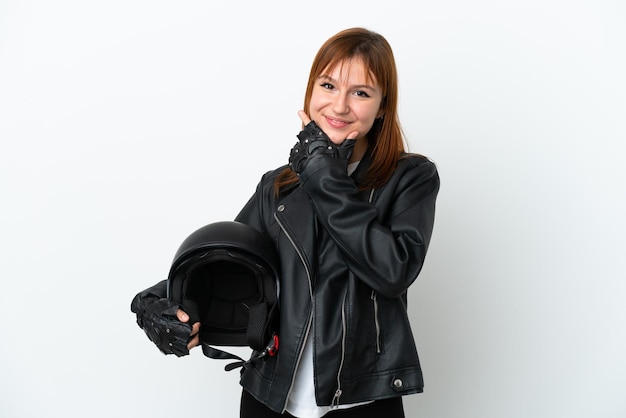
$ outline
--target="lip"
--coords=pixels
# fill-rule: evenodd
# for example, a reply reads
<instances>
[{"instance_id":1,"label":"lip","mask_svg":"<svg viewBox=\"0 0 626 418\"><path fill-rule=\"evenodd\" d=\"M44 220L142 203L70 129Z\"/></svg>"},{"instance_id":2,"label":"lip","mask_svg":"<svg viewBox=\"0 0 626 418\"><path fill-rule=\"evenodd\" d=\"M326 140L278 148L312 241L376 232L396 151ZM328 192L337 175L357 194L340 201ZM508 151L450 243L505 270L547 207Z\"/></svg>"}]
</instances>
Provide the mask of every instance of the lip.
<instances>
[{"instance_id":1,"label":"lip","mask_svg":"<svg viewBox=\"0 0 626 418\"><path fill-rule=\"evenodd\" d=\"M344 128L350 124L351 122L327 116L324 116L324 117L326 121L329 126L335 129L340 129Z\"/></svg>"}]
</instances>

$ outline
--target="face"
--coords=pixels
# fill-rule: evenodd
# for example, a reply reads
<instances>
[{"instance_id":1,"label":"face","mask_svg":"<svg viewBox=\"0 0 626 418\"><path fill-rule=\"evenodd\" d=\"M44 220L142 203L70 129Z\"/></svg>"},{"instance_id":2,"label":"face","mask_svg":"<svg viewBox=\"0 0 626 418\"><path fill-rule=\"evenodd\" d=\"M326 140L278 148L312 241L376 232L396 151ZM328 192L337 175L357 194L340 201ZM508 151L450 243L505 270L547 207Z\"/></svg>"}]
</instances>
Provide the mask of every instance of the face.
<instances>
[{"instance_id":1,"label":"face","mask_svg":"<svg viewBox=\"0 0 626 418\"><path fill-rule=\"evenodd\" d=\"M332 72L323 72L314 85L309 106L309 115L330 138L334 144L339 144L349 137L358 139L355 148L367 143L364 139L376 119L381 116L382 91L376 80L371 79L361 59L355 59L338 64Z\"/></svg>"}]
</instances>

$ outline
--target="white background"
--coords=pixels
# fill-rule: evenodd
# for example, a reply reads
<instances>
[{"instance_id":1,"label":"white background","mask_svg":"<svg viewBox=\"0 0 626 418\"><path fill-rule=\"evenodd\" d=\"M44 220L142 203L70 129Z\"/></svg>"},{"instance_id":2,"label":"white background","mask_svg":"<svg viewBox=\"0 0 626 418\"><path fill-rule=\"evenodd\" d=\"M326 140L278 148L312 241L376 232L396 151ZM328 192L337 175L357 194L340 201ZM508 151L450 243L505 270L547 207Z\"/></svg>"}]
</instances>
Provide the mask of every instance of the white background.
<instances>
[{"instance_id":1,"label":"white background","mask_svg":"<svg viewBox=\"0 0 626 418\"><path fill-rule=\"evenodd\" d=\"M301 106L310 63L322 42L341 29L361 25L382 33L394 48L400 75L400 114L412 151L426 154L438 164L442 182L434 235L424 271L410 290L410 312L425 374L425 393L405 398L406 417L451 418L626 417L625 193L624 142L626 138L626 4L621 0L425 1L210 2L206 1L4 1L0 1L0 331L0 417L238 417L238 372L224 372L222 361L206 359L198 349L181 359L160 354L136 325L128 307L134 294L165 277L177 247L190 232L210 222L232 219L246 202L263 172L285 163L300 126L296 112Z\"/></svg>"}]
</instances>

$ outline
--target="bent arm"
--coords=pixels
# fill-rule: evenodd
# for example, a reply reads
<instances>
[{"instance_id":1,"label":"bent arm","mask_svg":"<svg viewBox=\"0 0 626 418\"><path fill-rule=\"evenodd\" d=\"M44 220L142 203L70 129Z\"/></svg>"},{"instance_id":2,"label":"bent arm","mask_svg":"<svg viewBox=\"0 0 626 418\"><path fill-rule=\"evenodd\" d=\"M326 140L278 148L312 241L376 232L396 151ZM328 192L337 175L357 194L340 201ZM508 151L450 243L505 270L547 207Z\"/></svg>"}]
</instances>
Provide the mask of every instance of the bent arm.
<instances>
[{"instance_id":1,"label":"bent arm","mask_svg":"<svg viewBox=\"0 0 626 418\"><path fill-rule=\"evenodd\" d=\"M315 211L321 223L328 232L341 251L350 270L373 289L387 297L395 297L404 293L422 269L434 225L435 203L439 188L439 178L435 165L424 158L414 158L401 161L399 172L381 189L379 199L388 199L390 203L384 214L378 212L374 202L364 201L353 179L346 174L345 166L336 159L319 158L310 162L300 176L300 180L310 197Z\"/></svg>"}]
</instances>

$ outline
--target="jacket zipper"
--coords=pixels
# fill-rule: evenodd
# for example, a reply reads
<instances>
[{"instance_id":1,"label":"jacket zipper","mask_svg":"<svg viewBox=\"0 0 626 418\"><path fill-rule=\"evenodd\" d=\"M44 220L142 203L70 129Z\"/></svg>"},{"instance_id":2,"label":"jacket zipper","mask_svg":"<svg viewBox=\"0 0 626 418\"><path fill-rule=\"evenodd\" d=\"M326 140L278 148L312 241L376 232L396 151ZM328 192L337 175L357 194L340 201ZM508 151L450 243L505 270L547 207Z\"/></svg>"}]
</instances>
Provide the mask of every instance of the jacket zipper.
<instances>
[{"instance_id":1,"label":"jacket zipper","mask_svg":"<svg viewBox=\"0 0 626 418\"><path fill-rule=\"evenodd\" d=\"M292 246L294 248L304 267L306 272L309 284L309 291L312 304L313 302L313 295L311 274L303 257L301 252L278 218L276 214L273 215L280 228L288 239ZM308 339L312 322L312 310L308 317L305 335L305 339L299 352L296 364L294 370L297 370L301 361L307 339ZM286 405L294 385L295 379L295 373L294 371L290 384L284 404L282 408L282 413L284 413L286 409Z\"/></svg>"},{"instance_id":2,"label":"jacket zipper","mask_svg":"<svg viewBox=\"0 0 626 418\"><path fill-rule=\"evenodd\" d=\"M379 311L379 307L377 299L377 293L372 289L371 295L371 299L373 302L374 312L374 316L376 335L376 350L377 354L381 354L380 333Z\"/></svg>"},{"instance_id":3,"label":"jacket zipper","mask_svg":"<svg viewBox=\"0 0 626 418\"><path fill-rule=\"evenodd\" d=\"M337 387L331 403L331 409L337 408L339 404L339 400L342 394L341 383L341 375L345 359L346 341L346 318L345 307L347 296L347 290L343 297L341 311L342 324L341 357L339 369L337 373ZM311 274L308 268L300 250L296 245L292 238L286 230L276 214L274 212L274 218L285 235L288 239L298 255L305 269L309 283L309 289L311 301L313 304L313 295ZM283 414L286 409L286 403L294 386L295 376L294 372L290 385L282 410ZM305 344L301 347L295 367L295 371L299 367ZM312 314L310 314L308 319L306 332L307 338L310 331L312 320ZM378 318L376 315L377 341L377 350L381 349L378 343L379 339L379 329ZM368 198L369 203L372 203L375 190L373 187ZM375 309L377 313L377 303L374 291L372 295L375 305Z\"/></svg>"},{"instance_id":4,"label":"jacket zipper","mask_svg":"<svg viewBox=\"0 0 626 418\"><path fill-rule=\"evenodd\" d=\"M347 326L346 323L346 315L345 308L347 297L347 289L343 299L341 308L342 330L341 351L342 349L340 365L337 375L337 388L331 403L331 409L335 409L338 407L340 398L343 392L341 386L341 375L345 359ZM369 203L372 203L375 189L372 189L368 199ZM372 291L372 297L374 301L376 310L377 312L377 303L375 293ZM379 329L378 320L376 318L377 334Z\"/></svg>"},{"instance_id":5,"label":"jacket zipper","mask_svg":"<svg viewBox=\"0 0 626 418\"><path fill-rule=\"evenodd\" d=\"M371 295L371 300L373 301L375 321L376 339L376 350L377 354L381 354L380 333L379 311L379 307L377 299L377 294L373 289ZM372 203L375 190L377 190L373 187L368 198L369 203Z\"/></svg>"},{"instance_id":6,"label":"jacket zipper","mask_svg":"<svg viewBox=\"0 0 626 418\"><path fill-rule=\"evenodd\" d=\"M341 382L341 375L344 363L345 358L346 342L346 334L347 332L345 308L347 296L347 290L343 298L341 309L342 330L341 349L341 359L339 369L337 373L337 388L331 403L331 409L337 408L339 404L339 399L342 395Z\"/></svg>"}]
</instances>

